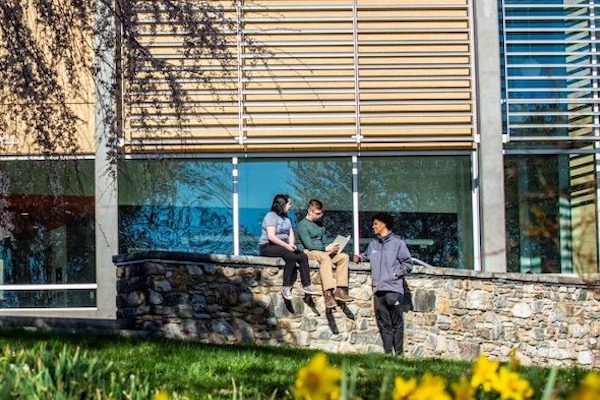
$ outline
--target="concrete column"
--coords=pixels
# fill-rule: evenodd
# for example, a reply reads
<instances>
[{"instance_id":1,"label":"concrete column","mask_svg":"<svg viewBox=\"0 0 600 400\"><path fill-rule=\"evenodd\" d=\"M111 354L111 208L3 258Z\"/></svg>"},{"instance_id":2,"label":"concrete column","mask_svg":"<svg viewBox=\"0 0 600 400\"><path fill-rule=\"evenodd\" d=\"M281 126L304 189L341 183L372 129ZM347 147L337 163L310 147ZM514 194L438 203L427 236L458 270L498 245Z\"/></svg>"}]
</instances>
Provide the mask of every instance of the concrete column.
<instances>
[{"instance_id":1,"label":"concrete column","mask_svg":"<svg viewBox=\"0 0 600 400\"><path fill-rule=\"evenodd\" d=\"M476 72L477 80L478 127L480 136L479 152L480 213L481 235L481 247L482 267L484 271L499 272L506 272L506 239L504 187L501 96L500 54L498 4L497 0L470 0L474 2L475 19L475 39L477 68Z\"/></svg>"},{"instance_id":2,"label":"concrete column","mask_svg":"<svg viewBox=\"0 0 600 400\"><path fill-rule=\"evenodd\" d=\"M98 26L107 34L104 42L100 36L95 37L94 42L99 55L96 59L95 132L96 143L95 174L95 229L96 253L97 311L97 318L116 318L116 277L112 256L118 254L118 215L116 163L108 161L110 147L109 138L111 131L111 125L117 126L117 84L115 71L116 61L116 33L114 11L107 8L106 2L98 1L97 21L102 25Z\"/></svg>"}]
</instances>

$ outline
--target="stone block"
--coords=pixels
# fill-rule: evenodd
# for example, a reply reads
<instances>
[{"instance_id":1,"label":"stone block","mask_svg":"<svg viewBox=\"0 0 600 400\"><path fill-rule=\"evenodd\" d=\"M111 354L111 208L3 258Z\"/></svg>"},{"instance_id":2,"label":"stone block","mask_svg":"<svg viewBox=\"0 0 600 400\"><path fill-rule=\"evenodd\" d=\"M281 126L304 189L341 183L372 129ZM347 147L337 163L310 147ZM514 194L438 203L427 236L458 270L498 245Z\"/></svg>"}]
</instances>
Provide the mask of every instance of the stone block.
<instances>
[{"instance_id":1,"label":"stone block","mask_svg":"<svg viewBox=\"0 0 600 400\"><path fill-rule=\"evenodd\" d=\"M170 282L166 279L162 278L149 278L148 285L150 288L158 292L168 292L172 291L172 286Z\"/></svg>"},{"instance_id":2,"label":"stone block","mask_svg":"<svg viewBox=\"0 0 600 400\"><path fill-rule=\"evenodd\" d=\"M438 314L447 315L447 316L451 315L451 311L449 301L445 299L438 298L436 304L436 311Z\"/></svg>"},{"instance_id":3,"label":"stone block","mask_svg":"<svg viewBox=\"0 0 600 400\"><path fill-rule=\"evenodd\" d=\"M186 267L185 267L187 272L190 276L201 277L203 274L204 273L202 268L200 266L194 265L186 265Z\"/></svg>"},{"instance_id":4,"label":"stone block","mask_svg":"<svg viewBox=\"0 0 600 400\"><path fill-rule=\"evenodd\" d=\"M503 340L504 338L504 328L501 324L497 324L492 327L491 332L491 339L494 340Z\"/></svg>"},{"instance_id":5,"label":"stone block","mask_svg":"<svg viewBox=\"0 0 600 400\"><path fill-rule=\"evenodd\" d=\"M548 349L548 353L547 356L549 359L558 360L565 360L575 358L571 351L567 349L563 349L555 347L553 347Z\"/></svg>"},{"instance_id":6,"label":"stone block","mask_svg":"<svg viewBox=\"0 0 600 400\"><path fill-rule=\"evenodd\" d=\"M216 274L217 270L217 266L216 266L213 264L208 264L201 266L203 267L203 271L207 274L212 275Z\"/></svg>"},{"instance_id":7,"label":"stone block","mask_svg":"<svg viewBox=\"0 0 600 400\"><path fill-rule=\"evenodd\" d=\"M148 289L147 294L148 299L149 303L155 305L162 304L164 300L163 296L159 293L151 289Z\"/></svg>"},{"instance_id":8,"label":"stone block","mask_svg":"<svg viewBox=\"0 0 600 400\"><path fill-rule=\"evenodd\" d=\"M157 263L147 262L144 267L144 271L146 275L164 275L166 271L165 267L162 265Z\"/></svg>"},{"instance_id":9,"label":"stone block","mask_svg":"<svg viewBox=\"0 0 600 400\"><path fill-rule=\"evenodd\" d=\"M130 292L127 296L126 303L127 301L127 305L132 306L137 306L141 305L145 303L146 298L143 292L137 291L133 291L135 292Z\"/></svg>"},{"instance_id":10,"label":"stone block","mask_svg":"<svg viewBox=\"0 0 600 400\"><path fill-rule=\"evenodd\" d=\"M206 300L204 296L199 294L192 294L190 298L190 302L194 311L196 312L200 312L206 309Z\"/></svg>"},{"instance_id":11,"label":"stone block","mask_svg":"<svg viewBox=\"0 0 600 400\"><path fill-rule=\"evenodd\" d=\"M194 313L194 311L191 305L187 304L179 304L175 306L175 311L178 316L182 318L192 318Z\"/></svg>"},{"instance_id":12,"label":"stone block","mask_svg":"<svg viewBox=\"0 0 600 400\"><path fill-rule=\"evenodd\" d=\"M437 315L437 319L436 324L439 329L443 330L447 330L450 328L451 324L451 319L449 316L443 315Z\"/></svg>"},{"instance_id":13,"label":"stone block","mask_svg":"<svg viewBox=\"0 0 600 400\"><path fill-rule=\"evenodd\" d=\"M241 294L240 292L238 299L240 304L247 304L252 303L254 299L254 295L250 292L242 292Z\"/></svg>"},{"instance_id":14,"label":"stone block","mask_svg":"<svg viewBox=\"0 0 600 400\"><path fill-rule=\"evenodd\" d=\"M214 320L211 325L211 328L213 332L219 334L217 335L226 336L233 335L235 331L231 324L227 321L222 319L217 319L219 320Z\"/></svg>"},{"instance_id":15,"label":"stone block","mask_svg":"<svg viewBox=\"0 0 600 400\"><path fill-rule=\"evenodd\" d=\"M429 312L434 311L435 307L436 299L435 292L431 290L418 289L414 291L413 300L413 310L416 312Z\"/></svg>"},{"instance_id":16,"label":"stone block","mask_svg":"<svg viewBox=\"0 0 600 400\"><path fill-rule=\"evenodd\" d=\"M431 333L429 334L428 334L424 344L424 347L429 350L433 350L437 347L438 343L438 335L436 335Z\"/></svg>"},{"instance_id":17,"label":"stone block","mask_svg":"<svg viewBox=\"0 0 600 400\"><path fill-rule=\"evenodd\" d=\"M590 330L589 326L584 326L576 323L574 324L570 324L568 327L568 333L571 338L582 338L582 337L587 335L590 331Z\"/></svg>"},{"instance_id":18,"label":"stone block","mask_svg":"<svg viewBox=\"0 0 600 400\"><path fill-rule=\"evenodd\" d=\"M362 347L360 346L355 345L348 342L341 342L339 346L339 351L342 353L356 353L360 351Z\"/></svg>"},{"instance_id":19,"label":"stone block","mask_svg":"<svg viewBox=\"0 0 600 400\"><path fill-rule=\"evenodd\" d=\"M372 297L372 292L371 288L366 286L355 287L350 289L349 291L349 295L356 300L363 301L367 301L371 299Z\"/></svg>"},{"instance_id":20,"label":"stone block","mask_svg":"<svg viewBox=\"0 0 600 400\"><path fill-rule=\"evenodd\" d=\"M362 332L358 331L350 332L349 341L352 344L359 344L363 345L376 344L380 338L378 331L364 331Z\"/></svg>"},{"instance_id":21,"label":"stone block","mask_svg":"<svg viewBox=\"0 0 600 400\"><path fill-rule=\"evenodd\" d=\"M577 362L581 365L591 365L593 360L593 356L591 351L580 351L577 357Z\"/></svg>"},{"instance_id":22,"label":"stone block","mask_svg":"<svg viewBox=\"0 0 600 400\"><path fill-rule=\"evenodd\" d=\"M182 327L180 323L176 323L173 322L163 325L161 331L165 338L177 339L185 339L187 335L184 334Z\"/></svg>"},{"instance_id":23,"label":"stone block","mask_svg":"<svg viewBox=\"0 0 600 400\"><path fill-rule=\"evenodd\" d=\"M424 353L425 351L423 347L418 345L414 345L416 346L411 346L409 350L409 354L414 357L421 357Z\"/></svg>"},{"instance_id":24,"label":"stone block","mask_svg":"<svg viewBox=\"0 0 600 400\"><path fill-rule=\"evenodd\" d=\"M330 340L333 335L333 334L330 327L329 329L329 326L319 326L311 336L319 340Z\"/></svg>"},{"instance_id":25,"label":"stone block","mask_svg":"<svg viewBox=\"0 0 600 400\"><path fill-rule=\"evenodd\" d=\"M463 358L468 360L472 360L478 357L480 353L480 344L476 342L470 341L465 341L457 343L459 348L460 353Z\"/></svg>"},{"instance_id":26,"label":"stone block","mask_svg":"<svg viewBox=\"0 0 600 400\"><path fill-rule=\"evenodd\" d=\"M241 319L235 319L234 323L235 329L236 339L246 342L253 341L254 339L254 331L251 325L245 321Z\"/></svg>"},{"instance_id":27,"label":"stone block","mask_svg":"<svg viewBox=\"0 0 600 400\"><path fill-rule=\"evenodd\" d=\"M310 334L307 332L301 331L296 333L295 341L296 345L304 347L309 347L311 343L311 341Z\"/></svg>"},{"instance_id":28,"label":"stone block","mask_svg":"<svg viewBox=\"0 0 600 400\"><path fill-rule=\"evenodd\" d=\"M487 310L492 309L492 298L491 293L486 292L482 290L471 290L467 292L466 299L466 309Z\"/></svg>"},{"instance_id":29,"label":"stone block","mask_svg":"<svg viewBox=\"0 0 600 400\"><path fill-rule=\"evenodd\" d=\"M533 314L533 313L530 306L526 303L520 302L521 303L516 303L512 308L511 312L512 316L519 318L530 318Z\"/></svg>"},{"instance_id":30,"label":"stone block","mask_svg":"<svg viewBox=\"0 0 600 400\"><path fill-rule=\"evenodd\" d=\"M318 323L316 319L315 318L307 317L306 316L302 318L302 323L300 329L307 332L312 332L317 330Z\"/></svg>"},{"instance_id":31,"label":"stone block","mask_svg":"<svg viewBox=\"0 0 600 400\"><path fill-rule=\"evenodd\" d=\"M163 295L164 299L164 304L168 306L175 306L181 304L188 304L189 302L189 295L186 293L166 293Z\"/></svg>"}]
</instances>

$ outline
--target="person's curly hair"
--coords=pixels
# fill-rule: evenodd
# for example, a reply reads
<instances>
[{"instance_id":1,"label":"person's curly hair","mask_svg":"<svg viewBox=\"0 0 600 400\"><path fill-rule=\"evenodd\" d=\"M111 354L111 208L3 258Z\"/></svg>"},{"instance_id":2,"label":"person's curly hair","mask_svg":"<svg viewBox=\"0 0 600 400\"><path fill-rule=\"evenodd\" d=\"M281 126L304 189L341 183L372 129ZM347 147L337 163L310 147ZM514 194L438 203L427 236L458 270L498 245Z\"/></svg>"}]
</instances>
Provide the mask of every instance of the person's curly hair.
<instances>
[{"instance_id":1,"label":"person's curly hair","mask_svg":"<svg viewBox=\"0 0 600 400\"><path fill-rule=\"evenodd\" d=\"M388 230L392 230L394 226L394 219L391 214L384 212L379 212L372 216L371 221L372 224L375 220L381 221L380 222L384 223Z\"/></svg>"}]
</instances>

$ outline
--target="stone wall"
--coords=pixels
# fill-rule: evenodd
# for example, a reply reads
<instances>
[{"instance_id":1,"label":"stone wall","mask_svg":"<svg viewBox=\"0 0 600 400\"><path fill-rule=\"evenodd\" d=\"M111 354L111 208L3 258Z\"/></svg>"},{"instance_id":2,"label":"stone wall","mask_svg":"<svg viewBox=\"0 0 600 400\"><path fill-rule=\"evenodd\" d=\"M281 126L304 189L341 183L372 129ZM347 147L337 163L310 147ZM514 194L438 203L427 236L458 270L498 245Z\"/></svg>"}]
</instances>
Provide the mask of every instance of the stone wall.
<instances>
[{"instance_id":1,"label":"stone wall","mask_svg":"<svg viewBox=\"0 0 600 400\"><path fill-rule=\"evenodd\" d=\"M303 297L296 282L293 301L284 301L280 293L283 260L263 257L240 257L154 252L115 257L118 283L118 317L129 329L142 330L156 336L216 343L252 342L264 344L283 344L339 352L383 351L373 315L371 282L368 264L352 264L350 276L351 288L350 293L357 301L346 306L340 305L331 312L326 312L322 297ZM407 277L405 328L405 353L423 358L431 356L471 360L481 353L505 360L512 348L517 348L524 362L534 364L600 366L600 290L596 280L594 284L582 280L576 276L560 276L488 273L416 266L414 273ZM318 270L311 272L314 283L320 284Z\"/></svg>"}]
</instances>

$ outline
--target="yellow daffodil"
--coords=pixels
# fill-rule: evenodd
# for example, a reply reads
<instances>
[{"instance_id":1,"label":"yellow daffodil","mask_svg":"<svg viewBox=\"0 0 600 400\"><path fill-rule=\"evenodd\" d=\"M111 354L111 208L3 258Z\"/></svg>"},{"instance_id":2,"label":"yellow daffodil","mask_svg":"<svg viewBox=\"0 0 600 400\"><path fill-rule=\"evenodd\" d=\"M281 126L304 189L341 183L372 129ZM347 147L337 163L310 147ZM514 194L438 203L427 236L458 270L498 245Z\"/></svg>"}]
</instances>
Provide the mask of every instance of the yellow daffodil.
<instances>
[{"instance_id":1,"label":"yellow daffodil","mask_svg":"<svg viewBox=\"0 0 600 400\"><path fill-rule=\"evenodd\" d=\"M419 384L413 392L409 395L408 400L452 400L448 393L444 390L446 385L444 378L432 375L428 371L422 378Z\"/></svg>"},{"instance_id":2,"label":"yellow daffodil","mask_svg":"<svg viewBox=\"0 0 600 400\"><path fill-rule=\"evenodd\" d=\"M502 400L524 400L533 396L534 392L528 380L524 379L516 372L505 367L501 367L498 373L498 377L493 388L500 394Z\"/></svg>"},{"instance_id":3,"label":"yellow daffodil","mask_svg":"<svg viewBox=\"0 0 600 400\"><path fill-rule=\"evenodd\" d=\"M598 400L600 394L588 388L582 387L573 395L568 399L572 400Z\"/></svg>"},{"instance_id":4,"label":"yellow daffodil","mask_svg":"<svg viewBox=\"0 0 600 400\"><path fill-rule=\"evenodd\" d=\"M393 395L393 400L400 400L407 399L409 394L413 392L416 387L417 383L415 378L411 378L405 381L402 377L396 377L395 380Z\"/></svg>"},{"instance_id":5,"label":"yellow daffodil","mask_svg":"<svg viewBox=\"0 0 600 400\"><path fill-rule=\"evenodd\" d=\"M169 396L168 392L164 390L159 390L161 391L156 392L153 398L153 400L169 400Z\"/></svg>"},{"instance_id":6,"label":"yellow daffodil","mask_svg":"<svg viewBox=\"0 0 600 400\"><path fill-rule=\"evenodd\" d=\"M574 395L569 398L572 400L596 400L600 398L600 374L596 372L589 372L586 376L582 381L579 389Z\"/></svg>"},{"instance_id":7,"label":"yellow daffodil","mask_svg":"<svg viewBox=\"0 0 600 400\"><path fill-rule=\"evenodd\" d=\"M600 373L591 371L593 372L588 373L582 382L582 386L596 391L596 392L600 393Z\"/></svg>"},{"instance_id":8,"label":"yellow daffodil","mask_svg":"<svg viewBox=\"0 0 600 400\"><path fill-rule=\"evenodd\" d=\"M490 360L485 356L481 355L477 360L473 368L473 374L471 380L471 385L473 388L477 388L481 385L484 391L487 392L491 391L493 386L496 381L498 377L497 372L499 366L499 362Z\"/></svg>"},{"instance_id":9,"label":"yellow daffodil","mask_svg":"<svg viewBox=\"0 0 600 400\"><path fill-rule=\"evenodd\" d=\"M451 384L452 391L454 395L455 400L475 400L475 388L472 387L468 379L463 376L459 382Z\"/></svg>"},{"instance_id":10,"label":"yellow daffodil","mask_svg":"<svg viewBox=\"0 0 600 400\"><path fill-rule=\"evenodd\" d=\"M511 370L515 371L519 369L522 363L521 362L517 355L517 349L513 348L510 353L509 365Z\"/></svg>"},{"instance_id":11,"label":"yellow daffodil","mask_svg":"<svg viewBox=\"0 0 600 400\"><path fill-rule=\"evenodd\" d=\"M298 371L297 377L295 384L294 396L298 399L313 400L337 400L339 397L339 386L342 374L342 369L328 365L327 356L323 353L318 353L310 360L309 364Z\"/></svg>"}]
</instances>

